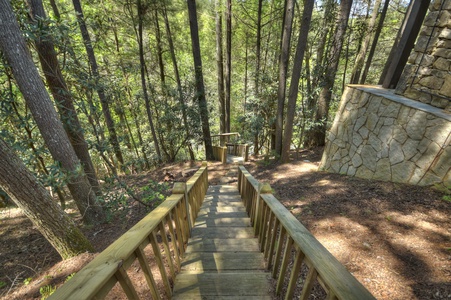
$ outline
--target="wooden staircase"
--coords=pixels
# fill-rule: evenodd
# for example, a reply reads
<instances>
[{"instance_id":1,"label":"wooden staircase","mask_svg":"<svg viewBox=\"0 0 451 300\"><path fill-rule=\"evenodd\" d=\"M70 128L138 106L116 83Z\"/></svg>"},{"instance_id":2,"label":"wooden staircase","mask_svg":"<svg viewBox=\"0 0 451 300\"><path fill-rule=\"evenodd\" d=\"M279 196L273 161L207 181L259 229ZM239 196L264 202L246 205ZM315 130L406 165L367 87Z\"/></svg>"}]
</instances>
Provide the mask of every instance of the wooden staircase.
<instances>
[{"instance_id":1,"label":"wooden staircase","mask_svg":"<svg viewBox=\"0 0 451 300\"><path fill-rule=\"evenodd\" d=\"M264 257L259 248L258 239L254 237L253 229L250 225L250 220L246 212L236 185L223 184L209 187L202 206L192 230L185 256L182 262L181 271L176 277L174 286L172 299L270 299L268 279L271 275L265 271ZM230 171L220 182L227 183L237 178L236 173Z\"/></svg>"}]
</instances>

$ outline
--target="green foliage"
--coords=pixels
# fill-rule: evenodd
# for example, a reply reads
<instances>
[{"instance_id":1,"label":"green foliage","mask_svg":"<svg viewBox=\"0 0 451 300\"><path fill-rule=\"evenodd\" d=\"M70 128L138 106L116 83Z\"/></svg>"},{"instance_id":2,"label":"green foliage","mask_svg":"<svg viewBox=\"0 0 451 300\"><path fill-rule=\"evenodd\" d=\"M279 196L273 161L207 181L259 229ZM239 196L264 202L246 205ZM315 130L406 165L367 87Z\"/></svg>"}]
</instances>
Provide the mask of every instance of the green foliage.
<instances>
[{"instance_id":1,"label":"green foliage","mask_svg":"<svg viewBox=\"0 0 451 300\"><path fill-rule=\"evenodd\" d=\"M103 207L105 211L106 215L106 221L109 222L116 216L123 217L128 213L129 209L129 204L127 200L126 191L121 189L117 189L113 186L114 182L114 178L110 177L105 178L105 184L104 188L105 192L101 196L97 198L99 202Z\"/></svg>"},{"instance_id":2,"label":"green foliage","mask_svg":"<svg viewBox=\"0 0 451 300\"><path fill-rule=\"evenodd\" d=\"M27 285L30 284L33 279L32 277L27 277L29 278L24 279L23 283L25 284L23 285Z\"/></svg>"},{"instance_id":3,"label":"green foliage","mask_svg":"<svg viewBox=\"0 0 451 300\"><path fill-rule=\"evenodd\" d=\"M443 195L442 196L442 200L447 202L451 202L451 186L448 186L444 184L435 184L433 187L433 189L439 192L445 194Z\"/></svg>"},{"instance_id":4,"label":"green foliage","mask_svg":"<svg viewBox=\"0 0 451 300\"><path fill-rule=\"evenodd\" d=\"M7 286L7 283L6 282L0 281L0 289L1 289Z\"/></svg>"},{"instance_id":5,"label":"green foliage","mask_svg":"<svg viewBox=\"0 0 451 300\"><path fill-rule=\"evenodd\" d=\"M152 204L153 207L155 207L162 203L166 198L168 194L170 187L168 183L167 182L161 183L161 184L152 180L149 180L148 184L144 187L142 189L142 201L148 204Z\"/></svg>"},{"instance_id":6,"label":"green foliage","mask_svg":"<svg viewBox=\"0 0 451 300\"><path fill-rule=\"evenodd\" d=\"M41 286L40 290L39 290L42 297L41 296L41 300L45 300L46 299L56 291L56 287L55 287L51 285L47 285L42 287Z\"/></svg>"},{"instance_id":7,"label":"green foliage","mask_svg":"<svg viewBox=\"0 0 451 300\"><path fill-rule=\"evenodd\" d=\"M69 281L76 273L77 272L75 272L71 274L66 277L65 282Z\"/></svg>"}]
</instances>

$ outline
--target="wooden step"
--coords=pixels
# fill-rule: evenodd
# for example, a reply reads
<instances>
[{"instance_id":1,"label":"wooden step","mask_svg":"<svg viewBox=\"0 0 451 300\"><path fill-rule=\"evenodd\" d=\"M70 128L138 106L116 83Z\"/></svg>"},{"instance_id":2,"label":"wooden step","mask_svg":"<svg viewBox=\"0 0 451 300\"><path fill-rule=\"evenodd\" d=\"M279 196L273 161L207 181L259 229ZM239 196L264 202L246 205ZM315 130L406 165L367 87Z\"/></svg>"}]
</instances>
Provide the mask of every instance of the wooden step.
<instances>
[{"instance_id":1,"label":"wooden step","mask_svg":"<svg viewBox=\"0 0 451 300\"><path fill-rule=\"evenodd\" d=\"M202 273L205 272L213 272L218 273L233 270L235 271L240 270L263 270L265 269L263 253L257 252L215 252L203 253L195 252L186 254L182 264L182 271L188 271L192 272L194 271Z\"/></svg>"},{"instance_id":2,"label":"wooden step","mask_svg":"<svg viewBox=\"0 0 451 300\"><path fill-rule=\"evenodd\" d=\"M210 239L217 238L228 239L232 238L239 239L250 239L254 238L253 228L249 227L229 227L231 228L223 227L210 228L192 228L192 237L201 237L205 239Z\"/></svg>"},{"instance_id":3,"label":"wooden step","mask_svg":"<svg viewBox=\"0 0 451 300\"><path fill-rule=\"evenodd\" d=\"M216 226L221 227L227 226L228 227L245 227L250 225L250 221L249 218L245 217L224 217L218 216L214 216L197 218L194 227L197 228L212 227Z\"/></svg>"},{"instance_id":4,"label":"wooden step","mask_svg":"<svg viewBox=\"0 0 451 300\"><path fill-rule=\"evenodd\" d=\"M219 297L233 297L234 300L238 297L243 297L243 299L252 299L249 297L259 297L253 299L265 299L268 295L269 286L268 281L269 273L261 272L218 273L209 273L195 274L181 273L176 276L174 287L174 291L172 299L207 299L203 297L212 297L209 299L219 299Z\"/></svg>"},{"instance_id":5,"label":"wooden step","mask_svg":"<svg viewBox=\"0 0 451 300\"><path fill-rule=\"evenodd\" d=\"M258 239L220 239L216 238L212 239L203 239L198 237L196 238L191 238L188 243L188 246L186 251L187 253L198 252L223 252L227 251L236 252L258 252L259 248Z\"/></svg>"},{"instance_id":6,"label":"wooden step","mask_svg":"<svg viewBox=\"0 0 451 300\"><path fill-rule=\"evenodd\" d=\"M216 206L210 207L206 206L208 207L201 207L199 214L207 212L246 212L244 206L239 207L229 206Z\"/></svg>"}]
</instances>

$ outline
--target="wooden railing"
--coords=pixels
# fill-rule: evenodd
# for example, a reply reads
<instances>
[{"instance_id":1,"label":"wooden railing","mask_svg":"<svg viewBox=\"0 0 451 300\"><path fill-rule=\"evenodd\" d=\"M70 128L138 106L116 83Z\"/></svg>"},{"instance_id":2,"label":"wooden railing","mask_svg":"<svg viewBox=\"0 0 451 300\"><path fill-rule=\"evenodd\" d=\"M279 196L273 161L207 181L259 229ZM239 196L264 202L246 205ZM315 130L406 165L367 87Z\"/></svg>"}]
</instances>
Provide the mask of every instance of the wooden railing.
<instances>
[{"instance_id":1,"label":"wooden railing","mask_svg":"<svg viewBox=\"0 0 451 300\"><path fill-rule=\"evenodd\" d=\"M201 168L185 183L175 183L172 195L112 244L81 270L74 275L69 281L55 291L48 299L72 299L76 300L89 299L103 299L118 281L128 299L139 299L138 294L127 273L127 269L137 259L150 289L152 299L161 299L160 294L166 294L169 299L172 293L170 279L174 280L177 270L180 270L180 262L186 248L193 222L197 216L208 186L207 162L204 162ZM143 249L150 244L153 251L153 256L158 266L165 290L159 291Z\"/></svg>"},{"instance_id":2,"label":"wooden railing","mask_svg":"<svg viewBox=\"0 0 451 300\"><path fill-rule=\"evenodd\" d=\"M213 154L214 158L216 161L220 161L224 164L228 163L227 162L227 147L217 146L213 146Z\"/></svg>"},{"instance_id":3,"label":"wooden railing","mask_svg":"<svg viewBox=\"0 0 451 300\"><path fill-rule=\"evenodd\" d=\"M323 294L327 294L326 299L339 299L352 300L375 299L369 291L350 273L272 194L269 184L260 184L241 164L238 168L238 187L245 206L254 228L255 233L259 240L261 249L267 262L267 269L272 271L272 277L277 280L276 291L278 295L286 288L285 299L292 299L299 281L298 277L303 276L303 284L300 299L307 299L311 293L313 285L319 284ZM288 265L293 258L292 267L288 271Z\"/></svg>"},{"instance_id":4,"label":"wooden railing","mask_svg":"<svg viewBox=\"0 0 451 300\"><path fill-rule=\"evenodd\" d=\"M249 145L245 144L238 144L232 143L228 143L226 144L227 148L227 153L231 155L238 156L242 157L246 163L248 161L248 157Z\"/></svg>"}]
</instances>

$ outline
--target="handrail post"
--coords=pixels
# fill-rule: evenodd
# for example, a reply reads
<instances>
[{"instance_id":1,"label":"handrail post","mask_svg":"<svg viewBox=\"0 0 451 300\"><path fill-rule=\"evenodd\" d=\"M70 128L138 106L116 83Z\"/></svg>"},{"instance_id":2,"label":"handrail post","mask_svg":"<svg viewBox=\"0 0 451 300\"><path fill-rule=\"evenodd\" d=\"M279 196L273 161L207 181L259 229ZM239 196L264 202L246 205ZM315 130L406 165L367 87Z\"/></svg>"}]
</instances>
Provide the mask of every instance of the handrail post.
<instances>
[{"instance_id":1,"label":"handrail post","mask_svg":"<svg viewBox=\"0 0 451 300\"><path fill-rule=\"evenodd\" d=\"M185 204L186 208L187 222L188 224L189 232L191 232L192 226L191 214L192 214L187 191L187 187L185 182L175 182L174 184L172 193L175 194L184 194Z\"/></svg>"},{"instance_id":2,"label":"handrail post","mask_svg":"<svg viewBox=\"0 0 451 300\"><path fill-rule=\"evenodd\" d=\"M260 224L262 221L262 212L263 214L262 208L260 197L261 194L267 194L272 192L272 190L269 184L267 183L263 183L259 182L258 184L257 195L256 204L254 228L255 235L258 236L260 233Z\"/></svg>"},{"instance_id":3,"label":"handrail post","mask_svg":"<svg viewBox=\"0 0 451 300\"><path fill-rule=\"evenodd\" d=\"M226 164L227 162L227 147L224 146L220 148L222 149L221 153L221 160L223 164Z\"/></svg>"},{"instance_id":4,"label":"handrail post","mask_svg":"<svg viewBox=\"0 0 451 300\"><path fill-rule=\"evenodd\" d=\"M247 144L245 144L244 151L245 151L244 156L244 161L246 162L248 161L248 157L249 145Z\"/></svg>"}]
</instances>

